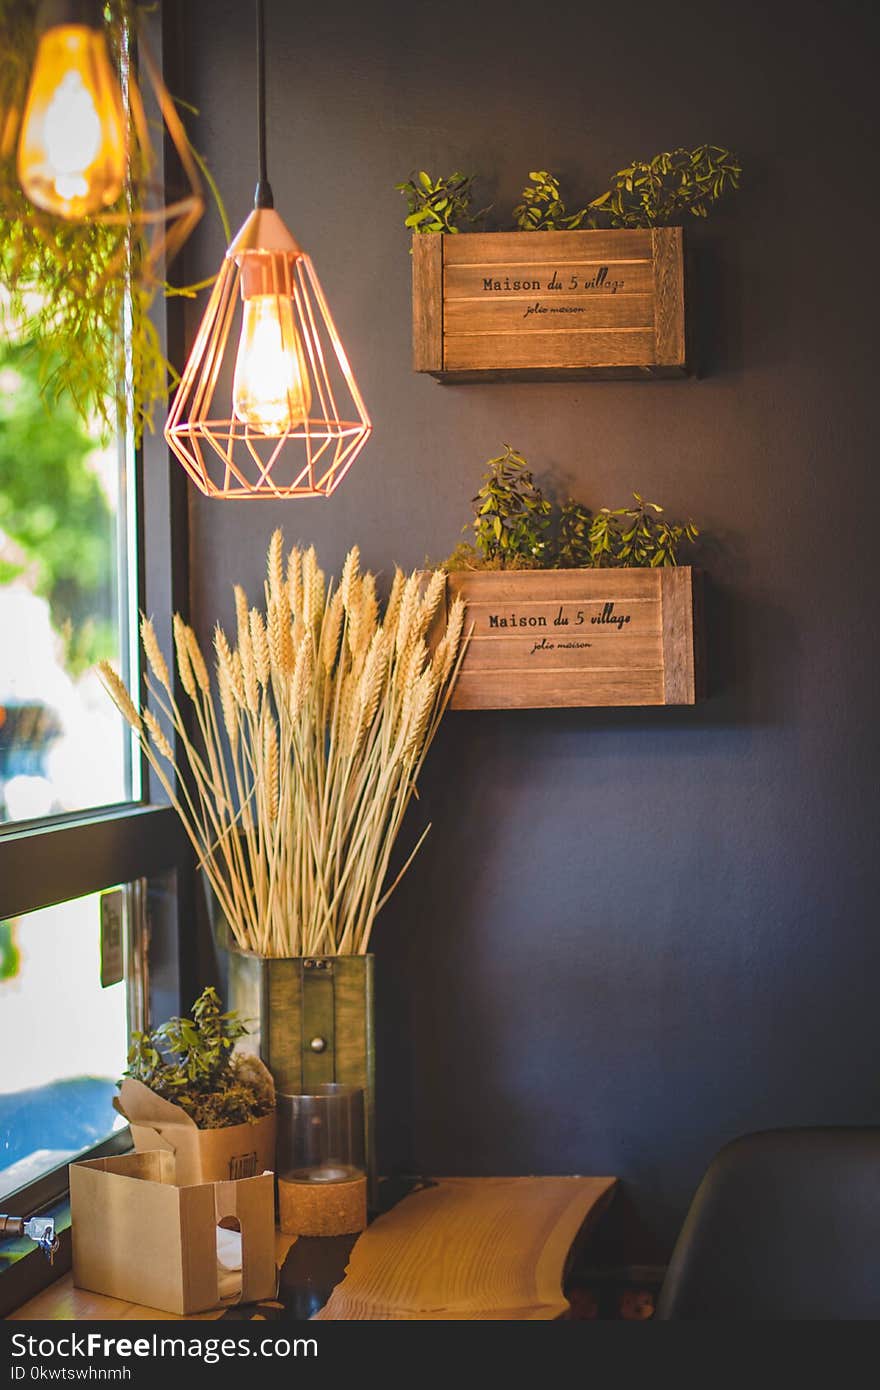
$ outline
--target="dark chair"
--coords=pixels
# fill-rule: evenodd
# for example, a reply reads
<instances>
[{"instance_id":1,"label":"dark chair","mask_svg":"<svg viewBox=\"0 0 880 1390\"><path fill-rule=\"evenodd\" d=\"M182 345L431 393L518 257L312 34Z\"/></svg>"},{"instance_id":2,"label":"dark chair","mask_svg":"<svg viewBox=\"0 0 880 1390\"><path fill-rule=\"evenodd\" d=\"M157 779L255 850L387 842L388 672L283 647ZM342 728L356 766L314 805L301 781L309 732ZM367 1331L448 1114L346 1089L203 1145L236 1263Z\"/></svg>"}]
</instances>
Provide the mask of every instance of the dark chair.
<instances>
[{"instance_id":1,"label":"dark chair","mask_svg":"<svg viewBox=\"0 0 880 1390\"><path fill-rule=\"evenodd\" d=\"M880 1319L880 1128L828 1127L769 1131L745 1136L725 1146L713 1160L697 1191L676 1244L658 1302L658 1320L811 1320Z\"/></svg>"}]
</instances>

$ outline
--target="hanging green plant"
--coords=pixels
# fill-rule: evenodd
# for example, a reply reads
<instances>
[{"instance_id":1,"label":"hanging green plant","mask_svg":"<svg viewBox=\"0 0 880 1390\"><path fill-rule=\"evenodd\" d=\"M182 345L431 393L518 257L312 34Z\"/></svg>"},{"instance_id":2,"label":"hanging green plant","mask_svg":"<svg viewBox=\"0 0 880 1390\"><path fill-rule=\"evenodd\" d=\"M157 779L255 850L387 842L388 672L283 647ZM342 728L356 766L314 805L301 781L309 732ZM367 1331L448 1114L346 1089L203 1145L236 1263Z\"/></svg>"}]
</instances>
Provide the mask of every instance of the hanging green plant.
<instances>
[{"instance_id":1,"label":"hanging green plant","mask_svg":"<svg viewBox=\"0 0 880 1390\"><path fill-rule=\"evenodd\" d=\"M15 162L20 124L37 44L37 0L0 0L0 282L0 333L19 346L35 361L43 399L49 411L62 399L69 400L86 423L96 419L108 436L130 423L138 442L145 428L152 429L153 409L164 400L177 375L165 356L150 310L157 291L192 296L201 286L177 287L157 283L149 273L148 228L134 220L140 209L138 194L147 155L134 130L135 116L129 108L130 146L135 166L119 205L131 216L118 221L67 220L38 209L23 195ZM137 6L130 0L108 0L104 9L108 47L117 65L135 27ZM190 145L190 153L212 189L226 232L229 226L214 183L203 162Z\"/></svg>"}]
</instances>

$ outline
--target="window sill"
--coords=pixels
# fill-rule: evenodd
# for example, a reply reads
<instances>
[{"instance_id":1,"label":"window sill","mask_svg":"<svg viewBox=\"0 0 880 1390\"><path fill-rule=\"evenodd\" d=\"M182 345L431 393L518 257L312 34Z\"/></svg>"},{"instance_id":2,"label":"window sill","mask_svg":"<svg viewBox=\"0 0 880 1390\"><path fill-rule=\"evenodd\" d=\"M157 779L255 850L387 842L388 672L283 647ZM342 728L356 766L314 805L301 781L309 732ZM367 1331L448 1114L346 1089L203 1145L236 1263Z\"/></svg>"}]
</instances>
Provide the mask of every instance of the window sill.
<instances>
[{"instance_id":1,"label":"window sill","mask_svg":"<svg viewBox=\"0 0 880 1390\"><path fill-rule=\"evenodd\" d=\"M0 1319L6 1318L10 1312L66 1274L71 1269L70 1206L67 1185L67 1163L20 1192L0 1200L0 1207L9 1214L24 1216L38 1215L54 1217L60 1246L51 1266L43 1253L25 1236L0 1241ZM107 1154L129 1152L133 1146L127 1126L101 1144L76 1156L74 1162Z\"/></svg>"},{"instance_id":2,"label":"window sill","mask_svg":"<svg viewBox=\"0 0 880 1390\"><path fill-rule=\"evenodd\" d=\"M5 1319L16 1308L66 1274L71 1269L70 1207L69 1199L65 1197L39 1214L55 1217L60 1245L52 1266L38 1248L26 1237L17 1238L0 1242L0 1318Z\"/></svg>"},{"instance_id":3,"label":"window sill","mask_svg":"<svg viewBox=\"0 0 880 1390\"><path fill-rule=\"evenodd\" d=\"M168 806L129 806L99 815L57 823L47 822L20 829L11 827L0 835L0 881L3 885L3 916L13 917L102 890L109 885L151 876L186 861L188 850L185 834L175 812Z\"/></svg>"}]
</instances>

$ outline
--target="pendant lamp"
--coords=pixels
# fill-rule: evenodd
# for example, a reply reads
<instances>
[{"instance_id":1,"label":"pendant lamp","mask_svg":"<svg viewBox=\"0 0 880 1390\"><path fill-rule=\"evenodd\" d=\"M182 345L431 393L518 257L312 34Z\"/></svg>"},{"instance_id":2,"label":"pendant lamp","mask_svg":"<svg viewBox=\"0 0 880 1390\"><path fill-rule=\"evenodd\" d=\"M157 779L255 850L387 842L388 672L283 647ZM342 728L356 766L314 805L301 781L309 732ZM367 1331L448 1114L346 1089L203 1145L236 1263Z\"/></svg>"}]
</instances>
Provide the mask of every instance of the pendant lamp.
<instances>
[{"instance_id":1,"label":"pendant lamp","mask_svg":"<svg viewBox=\"0 0 880 1390\"><path fill-rule=\"evenodd\" d=\"M38 44L23 114L18 149L18 175L24 193L37 206L57 216L76 220L117 202L125 184L127 156L126 123L119 83L113 71L98 5L72 2L69 6L41 5Z\"/></svg>"},{"instance_id":2,"label":"pendant lamp","mask_svg":"<svg viewBox=\"0 0 880 1390\"><path fill-rule=\"evenodd\" d=\"M368 440L372 426L312 263L274 209L266 162L264 3L257 0L258 136L259 173L253 210L228 248L170 410L164 433L169 446L204 495L223 498L331 496Z\"/></svg>"},{"instance_id":3,"label":"pendant lamp","mask_svg":"<svg viewBox=\"0 0 880 1390\"><path fill-rule=\"evenodd\" d=\"M183 126L143 36L138 41L138 65L147 82L156 118L175 148L186 187L171 202L166 202L162 180L158 177L144 101L132 69L128 26L120 23L118 51L111 56L101 0L42 0L37 12L37 47L18 132L17 169L22 190L38 212L71 221L87 220L112 225L151 228L139 255L139 276L146 279L162 257L170 260L205 210L201 182Z\"/></svg>"}]
</instances>

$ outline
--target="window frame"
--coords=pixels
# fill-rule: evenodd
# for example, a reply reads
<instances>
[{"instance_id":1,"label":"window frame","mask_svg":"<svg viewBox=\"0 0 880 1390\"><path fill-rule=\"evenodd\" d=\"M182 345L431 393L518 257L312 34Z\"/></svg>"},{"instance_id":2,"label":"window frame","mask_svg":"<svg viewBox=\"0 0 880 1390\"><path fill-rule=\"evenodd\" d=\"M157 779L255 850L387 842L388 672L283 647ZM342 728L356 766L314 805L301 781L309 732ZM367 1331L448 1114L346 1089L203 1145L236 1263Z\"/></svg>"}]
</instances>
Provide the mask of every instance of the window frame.
<instances>
[{"instance_id":1,"label":"window frame","mask_svg":"<svg viewBox=\"0 0 880 1390\"><path fill-rule=\"evenodd\" d=\"M194 934L181 930L181 923L194 920L195 880L191 848L177 816L145 758L141 755L141 799L0 828L0 917L19 916L125 883L155 880L173 872L177 884L159 912L160 922L150 924L145 1007L147 1021L179 1012L196 975ZM159 645L173 671L172 613L189 610L187 478L173 460L160 430L146 435L133 456L136 571L136 608L153 616ZM63 1274L70 1266L70 1245L67 1237L52 1268L36 1250L24 1253L0 1273L0 1306L8 1310ZM181 6L173 0L146 16L147 37L167 81L173 87L181 56ZM63 1214L67 1196L66 1163L3 1200L3 1209L11 1214L28 1216L56 1208ZM183 358L184 327L181 303L158 295L153 306L154 320L165 355L178 362ZM127 1128L80 1155L84 1157L121 1152L132 1146ZM143 654L138 644L136 676L141 702L146 696ZM159 178L163 178L168 149L156 150Z\"/></svg>"}]
</instances>

